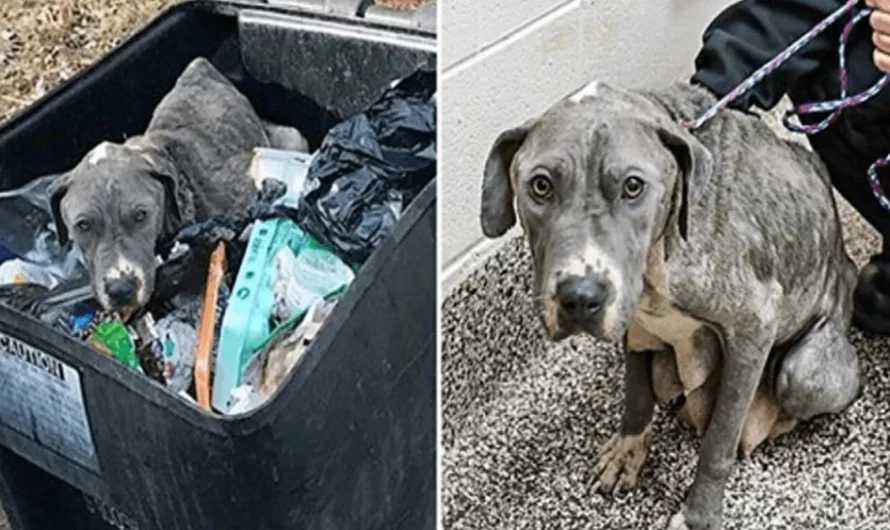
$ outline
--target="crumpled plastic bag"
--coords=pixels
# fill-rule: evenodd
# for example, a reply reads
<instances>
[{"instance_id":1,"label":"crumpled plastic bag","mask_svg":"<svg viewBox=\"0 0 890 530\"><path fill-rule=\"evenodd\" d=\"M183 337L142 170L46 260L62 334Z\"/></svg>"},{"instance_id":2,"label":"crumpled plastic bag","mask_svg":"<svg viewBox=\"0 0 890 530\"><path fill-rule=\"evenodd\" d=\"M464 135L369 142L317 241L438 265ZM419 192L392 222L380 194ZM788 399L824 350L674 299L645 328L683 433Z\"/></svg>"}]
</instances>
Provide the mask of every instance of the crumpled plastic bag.
<instances>
[{"instance_id":1,"label":"crumpled plastic bag","mask_svg":"<svg viewBox=\"0 0 890 530\"><path fill-rule=\"evenodd\" d=\"M32 283L21 285L0 286L0 303L18 311L38 318L45 323L72 336L78 336L79 322L84 318L89 319L99 311L99 305L94 296L87 277L69 280L51 289L44 285Z\"/></svg>"},{"instance_id":2,"label":"crumpled plastic bag","mask_svg":"<svg viewBox=\"0 0 890 530\"><path fill-rule=\"evenodd\" d=\"M293 218L299 226L334 251L343 260L352 264L363 264L396 223L404 209L436 174L436 72L421 70L396 83L365 112L342 122L329 131L309 170L306 192Z\"/></svg>"},{"instance_id":3,"label":"crumpled plastic bag","mask_svg":"<svg viewBox=\"0 0 890 530\"><path fill-rule=\"evenodd\" d=\"M38 268L43 271L39 278L30 278L49 287L53 287L65 281L85 274L82 257L79 249L71 242L65 245L59 244L52 215L49 208L48 187L56 177L52 175L38 178L19 188L0 192L0 255L0 261L7 261L7 269L11 268L7 259L14 255L21 261L13 267L17 270L24 270L30 268ZM0 277L0 284L13 283L13 274L9 273L7 278ZM26 274L29 278L36 275Z\"/></svg>"},{"instance_id":4,"label":"crumpled plastic bag","mask_svg":"<svg viewBox=\"0 0 890 530\"><path fill-rule=\"evenodd\" d=\"M38 306L50 291L45 285L32 283L17 285L0 285L0 304L20 312L34 315Z\"/></svg>"}]
</instances>

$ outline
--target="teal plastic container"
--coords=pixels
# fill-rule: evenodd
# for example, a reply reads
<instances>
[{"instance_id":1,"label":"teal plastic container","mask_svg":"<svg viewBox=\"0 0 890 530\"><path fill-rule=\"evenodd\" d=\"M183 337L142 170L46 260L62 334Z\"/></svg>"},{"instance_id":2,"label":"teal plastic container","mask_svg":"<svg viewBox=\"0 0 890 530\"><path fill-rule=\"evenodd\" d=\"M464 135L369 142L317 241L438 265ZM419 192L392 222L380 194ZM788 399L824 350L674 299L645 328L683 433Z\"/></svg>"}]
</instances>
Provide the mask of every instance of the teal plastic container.
<instances>
[{"instance_id":1,"label":"teal plastic container","mask_svg":"<svg viewBox=\"0 0 890 530\"><path fill-rule=\"evenodd\" d=\"M223 413L229 412L231 392L240 385L245 368L253 356L266 345L269 339L277 330L273 328L273 314L282 312L282 306L288 311L283 320L301 319L314 303L344 290L353 280L354 272L334 254L288 219L273 219L256 222L223 319L218 347L212 396L212 407ZM286 258L280 259L281 250Z\"/></svg>"},{"instance_id":2,"label":"teal plastic container","mask_svg":"<svg viewBox=\"0 0 890 530\"><path fill-rule=\"evenodd\" d=\"M259 222L255 225L224 316L219 338L212 397L213 408L226 412L231 392L240 382L243 369L256 349L263 345L271 332L269 320L274 298L270 272L272 259L276 251L284 245L299 249L306 235L292 222L286 219L274 219Z\"/></svg>"}]
</instances>

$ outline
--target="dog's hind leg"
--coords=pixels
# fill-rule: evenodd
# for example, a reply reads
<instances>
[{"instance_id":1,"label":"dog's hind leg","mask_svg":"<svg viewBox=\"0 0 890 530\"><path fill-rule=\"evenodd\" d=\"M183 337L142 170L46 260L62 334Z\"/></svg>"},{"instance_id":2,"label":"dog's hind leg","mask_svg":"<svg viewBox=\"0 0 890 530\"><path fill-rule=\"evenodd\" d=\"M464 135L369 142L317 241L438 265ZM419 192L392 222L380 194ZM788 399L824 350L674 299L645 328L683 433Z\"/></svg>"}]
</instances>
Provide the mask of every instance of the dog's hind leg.
<instances>
[{"instance_id":1,"label":"dog's hind leg","mask_svg":"<svg viewBox=\"0 0 890 530\"><path fill-rule=\"evenodd\" d=\"M270 147L278 149L288 150L309 153L310 147L306 138L296 129L292 127L282 126L264 121L263 125L268 138Z\"/></svg>"},{"instance_id":2,"label":"dog's hind leg","mask_svg":"<svg viewBox=\"0 0 890 530\"><path fill-rule=\"evenodd\" d=\"M855 349L839 326L829 318L818 323L789 350L781 361L776 376L775 385L776 395L786 416L796 420L807 420L818 415L841 412L857 397L860 387L860 373L858 360Z\"/></svg>"}]
</instances>

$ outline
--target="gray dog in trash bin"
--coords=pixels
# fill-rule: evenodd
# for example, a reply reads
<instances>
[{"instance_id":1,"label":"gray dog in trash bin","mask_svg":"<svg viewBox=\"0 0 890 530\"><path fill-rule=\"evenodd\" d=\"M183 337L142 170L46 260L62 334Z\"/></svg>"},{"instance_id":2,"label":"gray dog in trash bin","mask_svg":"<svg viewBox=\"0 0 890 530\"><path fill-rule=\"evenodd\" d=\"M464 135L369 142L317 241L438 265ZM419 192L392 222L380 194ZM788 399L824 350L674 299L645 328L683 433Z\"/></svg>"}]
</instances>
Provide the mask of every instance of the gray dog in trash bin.
<instances>
[{"instance_id":1,"label":"gray dog in trash bin","mask_svg":"<svg viewBox=\"0 0 890 530\"><path fill-rule=\"evenodd\" d=\"M737 456L815 416L842 411L857 398L860 386L857 354L848 339L856 270L844 247L840 223L826 170L815 154L778 137L755 116L726 110L693 134L680 124L705 112L716 100L707 92L682 82L659 90L629 90L596 81L528 122L499 134L485 164L480 220L486 237L500 237L519 220L533 255L534 284L541 302L544 327L554 341L580 332L623 344L625 364L623 413L617 434L603 445L590 482L606 493L633 487L652 441L651 425L655 403L676 405L681 419L703 436L696 474L681 507L669 521L669 529L721 529L724 491Z\"/></svg>"},{"instance_id":2,"label":"gray dog in trash bin","mask_svg":"<svg viewBox=\"0 0 890 530\"><path fill-rule=\"evenodd\" d=\"M95 147L70 171L57 178L50 190L50 204L61 241L73 240L82 250L97 299L106 310L122 312L138 310L148 302L153 292L156 263L156 246L162 237L172 235L186 223L245 208L255 199L257 190L248 172L254 147L269 147L308 151L308 143L296 129L273 125L261 120L247 99L206 59L197 58L188 65L172 89L157 106L146 132L121 144L104 142Z\"/></svg>"}]
</instances>

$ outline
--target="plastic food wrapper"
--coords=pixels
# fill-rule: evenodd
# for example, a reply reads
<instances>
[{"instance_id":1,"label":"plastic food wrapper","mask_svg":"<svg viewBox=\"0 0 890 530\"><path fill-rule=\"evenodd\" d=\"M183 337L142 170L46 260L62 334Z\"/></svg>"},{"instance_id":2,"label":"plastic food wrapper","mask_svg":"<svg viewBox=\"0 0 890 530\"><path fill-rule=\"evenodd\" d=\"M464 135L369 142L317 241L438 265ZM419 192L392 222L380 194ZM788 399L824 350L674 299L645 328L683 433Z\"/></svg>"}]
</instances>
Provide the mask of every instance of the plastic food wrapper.
<instances>
[{"instance_id":1,"label":"plastic food wrapper","mask_svg":"<svg viewBox=\"0 0 890 530\"><path fill-rule=\"evenodd\" d=\"M273 286L274 298L272 315L273 325L277 326L296 316L306 313L311 306L331 295L342 291L354 280L354 272L335 255L324 247L310 236L305 239L303 245L295 255L293 248L285 247L278 251L273 259L274 282Z\"/></svg>"},{"instance_id":2,"label":"plastic food wrapper","mask_svg":"<svg viewBox=\"0 0 890 530\"><path fill-rule=\"evenodd\" d=\"M173 313L159 321L156 329L158 336L157 346L160 346L158 353L163 357L163 374L164 381L169 388L177 392L187 390L192 384L196 349L197 345L197 329L187 320L191 315L187 316L179 313Z\"/></svg>"},{"instance_id":3,"label":"plastic food wrapper","mask_svg":"<svg viewBox=\"0 0 890 530\"><path fill-rule=\"evenodd\" d=\"M351 264L362 264L396 224L404 209L436 174L436 77L434 72L420 71L398 82L365 112L342 122L330 130L311 163L304 197L296 211L286 213L304 229Z\"/></svg>"},{"instance_id":4,"label":"plastic food wrapper","mask_svg":"<svg viewBox=\"0 0 890 530\"><path fill-rule=\"evenodd\" d=\"M175 298L173 304L177 308L156 321L149 315L143 317L135 325L141 338L140 360L145 373L177 393L189 390L194 380L194 371L198 341L198 328L203 303L201 299L190 294ZM217 298L216 322L220 322L231 292L226 285L221 284ZM219 330L217 326L211 352L215 352L215 348Z\"/></svg>"},{"instance_id":5,"label":"plastic food wrapper","mask_svg":"<svg viewBox=\"0 0 890 530\"><path fill-rule=\"evenodd\" d=\"M136 353L137 345L135 336L127 326L121 320L111 317L100 316L97 320L87 327L84 338L87 344L97 350L118 360L131 369L141 371L141 367Z\"/></svg>"},{"instance_id":6,"label":"plastic food wrapper","mask_svg":"<svg viewBox=\"0 0 890 530\"><path fill-rule=\"evenodd\" d=\"M294 330L281 341L271 344L264 353L265 360L261 383L259 385L259 393L265 399L271 397L301 358L331 313L337 302L337 297L326 300L319 300L314 303L301 322Z\"/></svg>"},{"instance_id":7,"label":"plastic food wrapper","mask_svg":"<svg viewBox=\"0 0 890 530\"><path fill-rule=\"evenodd\" d=\"M56 176L46 176L34 180L22 187L14 190L0 192L0 217L3 221L0 231L0 263L8 265L12 256L21 261L12 266L14 273L8 269L0 272L0 284L17 282L17 275L32 279L49 287L53 287L65 280L85 274L80 250L70 242L64 246L59 244L49 204L47 189ZM43 269L38 276L36 268Z\"/></svg>"},{"instance_id":8,"label":"plastic food wrapper","mask_svg":"<svg viewBox=\"0 0 890 530\"><path fill-rule=\"evenodd\" d=\"M142 342L139 352L140 362L143 370L147 375L176 392L185 391L191 386L193 374L195 348L197 343L197 330L190 321L195 315L191 308L186 308L170 314L156 322L150 315L146 315L136 326Z\"/></svg>"},{"instance_id":9,"label":"plastic food wrapper","mask_svg":"<svg viewBox=\"0 0 890 530\"><path fill-rule=\"evenodd\" d=\"M0 285L14 285L37 284L44 286L48 288L52 288L58 285L58 278L52 274L48 268L44 266L16 258L0 263Z\"/></svg>"},{"instance_id":10,"label":"plastic food wrapper","mask_svg":"<svg viewBox=\"0 0 890 530\"><path fill-rule=\"evenodd\" d=\"M260 395L254 387L250 385L241 385L232 391L228 404L228 409L227 414L232 415L247 413L257 408L263 404L265 400Z\"/></svg>"},{"instance_id":11,"label":"plastic food wrapper","mask_svg":"<svg viewBox=\"0 0 890 530\"><path fill-rule=\"evenodd\" d=\"M337 296L315 302L299 323L278 335L259 353L253 356L246 366L240 385L232 390L228 403L228 415L247 413L259 407L269 399L283 383L310 345L335 306L338 300Z\"/></svg>"},{"instance_id":12,"label":"plastic food wrapper","mask_svg":"<svg viewBox=\"0 0 890 530\"><path fill-rule=\"evenodd\" d=\"M301 152L269 148L258 148L254 150L254 155L250 168L250 173L259 190L263 190L263 185L269 180L273 180L283 183L286 187L286 192L274 202L275 206L281 205L297 209L304 194L309 168L313 159L313 155Z\"/></svg>"}]
</instances>

